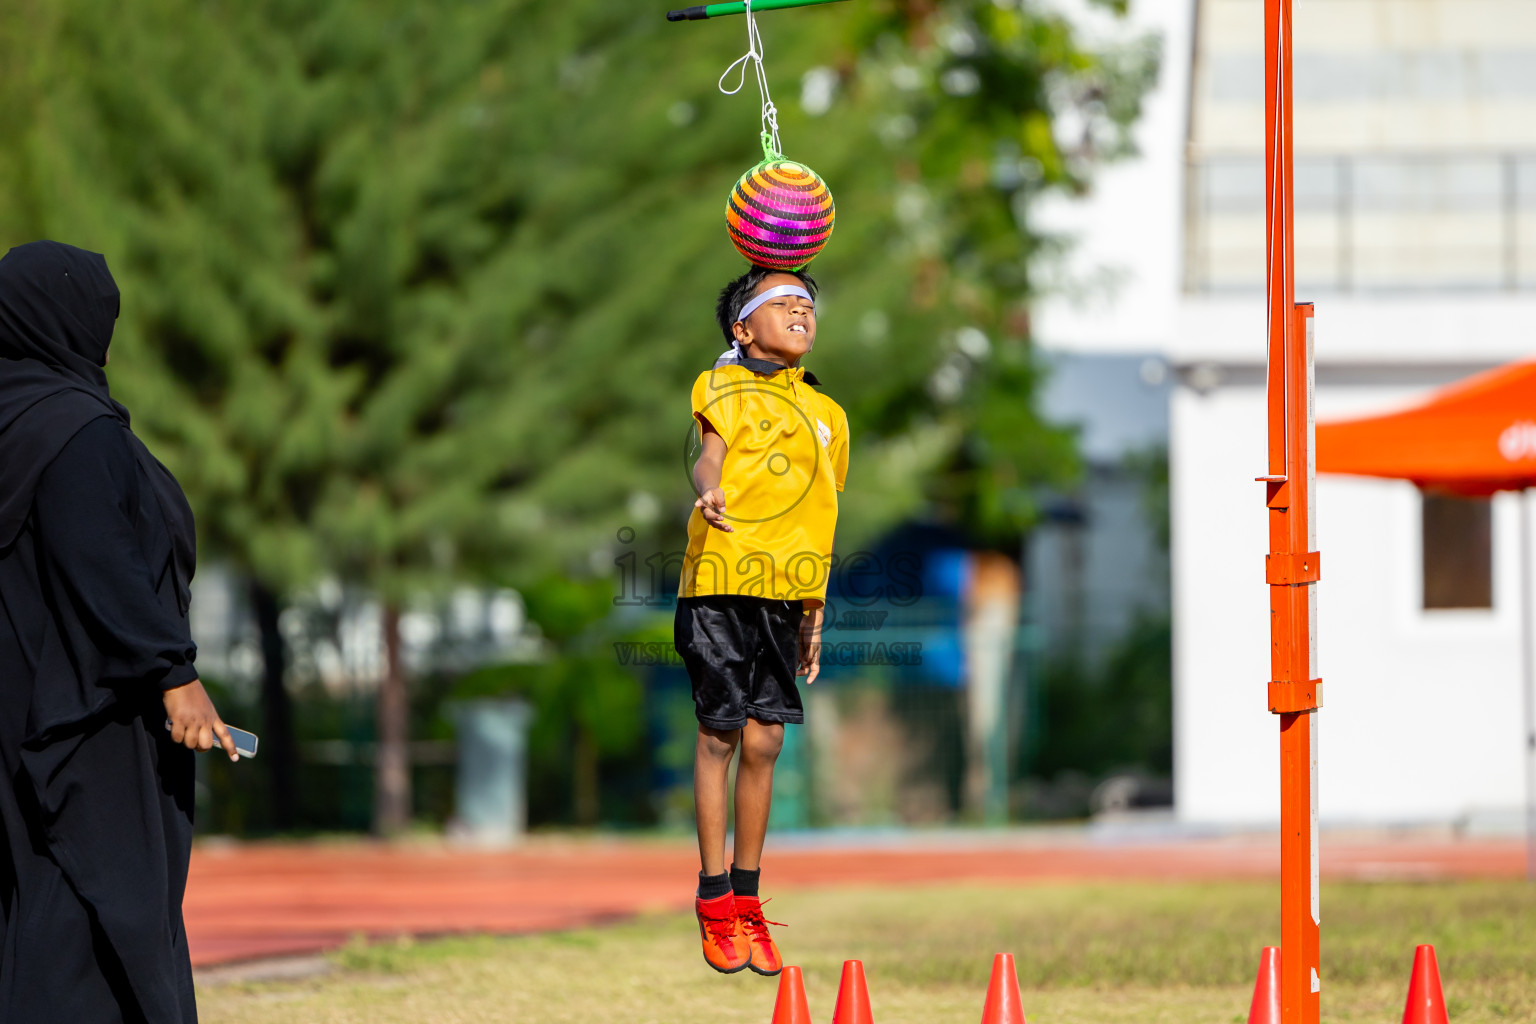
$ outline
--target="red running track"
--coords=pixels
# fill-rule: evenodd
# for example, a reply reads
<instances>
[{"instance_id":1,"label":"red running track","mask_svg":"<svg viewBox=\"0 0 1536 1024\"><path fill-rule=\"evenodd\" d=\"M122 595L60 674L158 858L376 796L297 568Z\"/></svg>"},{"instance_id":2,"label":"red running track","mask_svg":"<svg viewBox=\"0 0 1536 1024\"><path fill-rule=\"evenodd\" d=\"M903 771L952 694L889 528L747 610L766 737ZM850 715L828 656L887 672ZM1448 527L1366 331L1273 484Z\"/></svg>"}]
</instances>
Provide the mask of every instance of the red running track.
<instances>
[{"instance_id":1,"label":"red running track","mask_svg":"<svg viewBox=\"0 0 1536 1024\"><path fill-rule=\"evenodd\" d=\"M194 852L185 910L193 962L198 966L331 950L359 933L374 937L480 932L521 933L579 927L655 910L682 911L690 905L698 867L693 843L653 840L541 839L516 849L492 853L438 845L352 843L201 845ZM1277 876L1278 838L1259 838L1107 843L1069 836L1060 839L979 835L902 843L830 846L777 844L768 860L775 887L902 883L913 884L970 881L1033 883L1061 880L1249 879ZM1321 861L1327 879L1516 878L1524 875L1524 846L1517 840L1433 841L1328 841L1325 836Z\"/></svg>"}]
</instances>

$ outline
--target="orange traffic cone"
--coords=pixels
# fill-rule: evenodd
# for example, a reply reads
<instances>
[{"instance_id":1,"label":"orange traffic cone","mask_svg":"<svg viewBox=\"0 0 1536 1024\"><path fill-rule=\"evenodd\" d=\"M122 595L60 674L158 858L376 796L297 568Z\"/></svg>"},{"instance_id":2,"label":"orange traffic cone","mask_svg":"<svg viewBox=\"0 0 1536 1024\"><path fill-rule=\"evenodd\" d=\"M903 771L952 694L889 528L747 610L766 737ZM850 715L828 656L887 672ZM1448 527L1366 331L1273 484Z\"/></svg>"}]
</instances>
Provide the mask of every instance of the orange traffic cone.
<instances>
[{"instance_id":1,"label":"orange traffic cone","mask_svg":"<svg viewBox=\"0 0 1536 1024\"><path fill-rule=\"evenodd\" d=\"M1412 975L1402 1024L1448 1024L1448 1017L1434 948L1430 945L1419 945L1416 949Z\"/></svg>"},{"instance_id":2,"label":"orange traffic cone","mask_svg":"<svg viewBox=\"0 0 1536 1024\"><path fill-rule=\"evenodd\" d=\"M849 960L844 963L832 1024L873 1024L872 1010L862 963L857 960Z\"/></svg>"},{"instance_id":3,"label":"orange traffic cone","mask_svg":"<svg viewBox=\"0 0 1536 1024\"><path fill-rule=\"evenodd\" d=\"M997 953L994 958L990 981L982 1016L982 1024L1026 1024L1019 985L1013 955L1008 953Z\"/></svg>"},{"instance_id":4,"label":"orange traffic cone","mask_svg":"<svg viewBox=\"0 0 1536 1024\"><path fill-rule=\"evenodd\" d=\"M1276 947L1264 947L1248 1018L1248 1024L1281 1024L1281 950Z\"/></svg>"},{"instance_id":5,"label":"orange traffic cone","mask_svg":"<svg viewBox=\"0 0 1536 1024\"><path fill-rule=\"evenodd\" d=\"M781 973L777 996L771 1024L812 1024L801 968L797 966L785 966Z\"/></svg>"}]
</instances>

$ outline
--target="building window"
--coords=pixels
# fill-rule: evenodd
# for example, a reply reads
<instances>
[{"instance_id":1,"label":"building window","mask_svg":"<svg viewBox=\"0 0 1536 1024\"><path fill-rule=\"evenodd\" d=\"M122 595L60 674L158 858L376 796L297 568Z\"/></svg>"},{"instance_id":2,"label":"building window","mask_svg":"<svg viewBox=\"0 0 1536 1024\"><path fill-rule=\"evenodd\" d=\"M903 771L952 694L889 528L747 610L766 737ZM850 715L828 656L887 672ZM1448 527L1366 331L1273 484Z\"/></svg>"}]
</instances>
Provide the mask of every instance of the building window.
<instances>
[{"instance_id":1,"label":"building window","mask_svg":"<svg viewBox=\"0 0 1536 1024\"><path fill-rule=\"evenodd\" d=\"M1424 609L1492 609L1492 558L1491 503L1488 499L1473 499L1424 494L1422 498L1422 527L1423 605Z\"/></svg>"}]
</instances>

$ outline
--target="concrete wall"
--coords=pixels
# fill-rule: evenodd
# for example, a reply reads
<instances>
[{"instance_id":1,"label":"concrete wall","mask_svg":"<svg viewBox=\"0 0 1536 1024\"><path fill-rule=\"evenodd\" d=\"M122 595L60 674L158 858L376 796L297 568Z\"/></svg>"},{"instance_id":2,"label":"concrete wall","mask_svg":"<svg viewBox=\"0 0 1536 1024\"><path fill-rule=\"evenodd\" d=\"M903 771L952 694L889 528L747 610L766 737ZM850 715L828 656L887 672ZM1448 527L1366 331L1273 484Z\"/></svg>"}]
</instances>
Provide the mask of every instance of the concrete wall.
<instances>
[{"instance_id":1,"label":"concrete wall","mask_svg":"<svg viewBox=\"0 0 1536 1024\"><path fill-rule=\"evenodd\" d=\"M1519 674L1517 498L1502 496L1494 504L1494 605L1491 611L1423 611L1421 607L1419 496L1409 484L1324 476L1318 482L1318 534L1324 569L1319 591L1320 665L1326 704L1320 714L1320 814L1332 823L1488 822L1511 816L1522 798ZM1263 393L1258 386L1229 386L1203 394L1183 388L1173 400L1173 428L1179 456L1172 468L1175 652L1176 807L1184 821L1271 822L1278 819L1278 725L1265 706L1269 636L1262 556L1267 549L1261 485L1253 482L1264 453ZM1385 408L1416 396L1416 390L1378 387L1319 387L1318 415L1327 417Z\"/></svg>"},{"instance_id":2,"label":"concrete wall","mask_svg":"<svg viewBox=\"0 0 1536 1024\"><path fill-rule=\"evenodd\" d=\"M1264 707L1268 652L1263 494L1252 478L1263 471L1262 4L1255 0L1132 0L1131 20L1164 35L1165 72L1137 134L1143 156L1105 171L1088 202L1040 212L1045 222L1082 239L1059 296L1038 306L1036 324L1042 345L1075 352L1162 352L1182 381L1171 400L1170 440L1178 814L1189 821L1274 821L1277 817L1276 722ZM1297 185L1306 195L1298 213L1300 298L1317 300L1318 416L1383 410L1478 370L1536 354L1536 0L1295 0ZM1332 822L1495 820L1521 801L1514 498L1500 498L1495 506L1495 608L1486 612L1425 612L1420 609L1419 498L1409 485L1323 477L1319 486L1321 665L1327 705L1321 716L1321 814Z\"/></svg>"},{"instance_id":3,"label":"concrete wall","mask_svg":"<svg viewBox=\"0 0 1536 1024\"><path fill-rule=\"evenodd\" d=\"M1296 150L1299 155L1314 151L1426 148L1461 150L1536 144L1536 5L1526 0L1294 0ZM1253 0L1200 0L1191 141L1195 151L1245 149L1263 151L1263 4Z\"/></svg>"},{"instance_id":4,"label":"concrete wall","mask_svg":"<svg viewBox=\"0 0 1536 1024\"><path fill-rule=\"evenodd\" d=\"M1386 411L1474 371L1536 354L1536 283L1519 264L1536 193L1521 176L1536 142L1536 5L1525 0L1295 0L1295 120L1299 186L1307 158L1379 178L1378 186L1335 192L1342 202L1298 203L1298 279L1311 282L1297 298L1317 300L1318 418ZM1267 542L1260 484L1264 453L1262 260L1263 210L1246 203L1241 160L1263 150L1262 4L1245 0L1200 0L1192 81L1189 168L1229 176L1187 209L1188 255L1209 240L1216 267L1189 265L1167 352L1184 385L1173 397L1170 441L1175 642L1176 804L1186 821L1274 821L1278 816L1277 722L1264 705L1268 663L1267 597L1262 568ZM1318 491L1320 665L1326 704L1320 715L1320 814L1333 822L1510 822L1523 796L1520 725L1517 498L1500 497L1494 507L1494 609L1425 612L1421 606L1420 497L1409 484L1321 476ZM1495 176L1513 189L1482 187L1476 160L1493 160ZM1223 170L1218 155L1238 155Z\"/></svg>"}]
</instances>

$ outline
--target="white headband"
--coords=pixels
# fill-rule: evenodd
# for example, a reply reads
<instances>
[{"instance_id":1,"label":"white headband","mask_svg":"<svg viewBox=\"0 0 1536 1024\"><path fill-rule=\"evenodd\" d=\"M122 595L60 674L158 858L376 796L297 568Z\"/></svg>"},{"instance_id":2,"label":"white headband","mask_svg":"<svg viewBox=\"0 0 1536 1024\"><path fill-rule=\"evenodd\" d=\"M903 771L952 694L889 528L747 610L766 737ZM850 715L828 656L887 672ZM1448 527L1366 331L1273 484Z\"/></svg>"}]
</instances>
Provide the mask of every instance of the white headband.
<instances>
[{"instance_id":1,"label":"white headband","mask_svg":"<svg viewBox=\"0 0 1536 1024\"><path fill-rule=\"evenodd\" d=\"M813 298L806 289L798 285L780 285L769 289L754 298L745 305L738 315L737 322L745 321L752 312L771 299L784 296L797 296L814 302Z\"/></svg>"}]
</instances>

